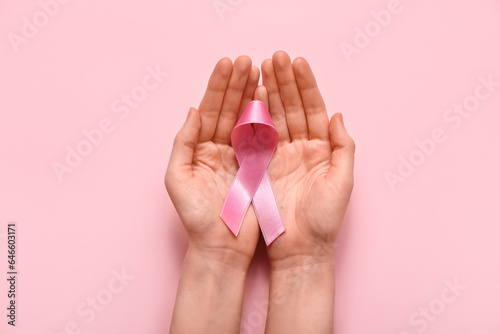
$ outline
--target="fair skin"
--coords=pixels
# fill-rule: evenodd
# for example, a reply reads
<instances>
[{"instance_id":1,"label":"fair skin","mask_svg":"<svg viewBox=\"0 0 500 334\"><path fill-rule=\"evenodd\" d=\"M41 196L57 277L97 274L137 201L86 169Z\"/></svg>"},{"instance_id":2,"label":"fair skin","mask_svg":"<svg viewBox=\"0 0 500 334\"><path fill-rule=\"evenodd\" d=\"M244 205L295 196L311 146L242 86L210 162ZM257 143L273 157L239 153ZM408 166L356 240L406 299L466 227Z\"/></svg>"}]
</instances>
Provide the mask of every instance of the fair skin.
<instances>
[{"instance_id":1,"label":"fair skin","mask_svg":"<svg viewBox=\"0 0 500 334\"><path fill-rule=\"evenodd\" d=\"M271 269L269 303L266 333L333 333L334 275L333 247L348 204L353 185L354 143L343 125L342 115L336 113L330 120L310 66L304 58L297 58L292 62L285 52L279 51L261 64L263 85L257 87L260 72L245 55L238 58L233 63L227 57L218 62L209 81L207 90L198 109L191 108L187 120L175 139L165 180L167 190L188 234L189 246L183 266L170 333L239 333L246 272L255 251L260 232L254 211L250 206L237 237L232 234L219 217L225 196L238 169L238 165L230 141L230 134L248 101L258 99L266 103L279 134L279 143L268 169L286 229L267 249Z\"/></svg>"}]
</instances>

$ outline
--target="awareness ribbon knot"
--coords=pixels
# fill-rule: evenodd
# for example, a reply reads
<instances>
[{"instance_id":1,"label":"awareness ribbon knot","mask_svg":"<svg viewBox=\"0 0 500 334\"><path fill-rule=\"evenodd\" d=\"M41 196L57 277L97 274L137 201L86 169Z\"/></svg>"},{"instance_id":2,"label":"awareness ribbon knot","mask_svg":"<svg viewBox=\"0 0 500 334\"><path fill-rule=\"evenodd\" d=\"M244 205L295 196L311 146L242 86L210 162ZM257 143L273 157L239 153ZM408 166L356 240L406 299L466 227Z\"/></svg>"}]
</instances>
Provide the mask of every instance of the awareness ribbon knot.
<instances>
[{"instance_id":1,"label":"awareness ribbon knot","mask_svg":"<svg viewBox=\"0 0 500 334\"><path fill-rule=\"evenodd\" d=\"M276 149L278 141L278 134L265 104L255 99L247 105L231 134L231 142L239 165L239 169L227 194L220 216L232 233L237 236L241 227L243 219L252 202L266 245L271 244L285 229L267 169L269 163ZM252 124L258 124L256 130L253 129Z\"/></svg>"}]
</instances>

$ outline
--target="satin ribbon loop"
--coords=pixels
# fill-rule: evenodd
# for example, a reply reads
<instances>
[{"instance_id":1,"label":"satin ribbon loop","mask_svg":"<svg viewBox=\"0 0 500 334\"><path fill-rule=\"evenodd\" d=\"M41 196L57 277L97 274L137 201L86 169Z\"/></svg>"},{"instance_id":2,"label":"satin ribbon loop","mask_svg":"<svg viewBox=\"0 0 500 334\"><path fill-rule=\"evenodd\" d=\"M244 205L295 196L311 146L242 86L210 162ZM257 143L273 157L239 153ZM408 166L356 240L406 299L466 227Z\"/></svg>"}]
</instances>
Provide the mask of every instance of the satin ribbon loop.
<instances>
[{"instance_id":1,"label":"satin ribbon loop","mask_svg":"<svg viewBox=\"0 0 500 334\"><path fill-rule=\"evenodd\" d=\"M227 194L220 216L226 225L236 237L239 233L244 217L251 203L252 203L264 238L267 246L286 230L285 229L277 201L274 194L267 168L276 149L279 137L266 106L262 101L254 100L248 104L232 132L231 137L231 142L239 165L239 169ZM256 130L253 129L252 124L257 124Z\"/></svg>"}]
</instances>

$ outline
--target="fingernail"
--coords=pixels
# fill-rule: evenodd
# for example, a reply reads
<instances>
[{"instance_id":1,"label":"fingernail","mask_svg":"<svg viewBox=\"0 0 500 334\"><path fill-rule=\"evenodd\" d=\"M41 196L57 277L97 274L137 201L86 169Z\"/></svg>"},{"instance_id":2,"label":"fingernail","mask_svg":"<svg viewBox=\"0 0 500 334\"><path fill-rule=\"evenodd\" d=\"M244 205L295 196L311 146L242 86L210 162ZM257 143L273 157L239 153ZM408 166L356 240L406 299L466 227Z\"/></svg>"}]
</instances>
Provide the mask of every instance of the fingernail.
<instances>
[{"instance_id":1,"label":"fingernail","mask_svg":"<svg viewBox=\"0 0 500 334\"><path fill-rule=\"evenodd\" d=\"M342 113L339 113L340 117L339 115L340 121L343 127L344 126L345 127Z\"/></svg>"},{"instance_id":2,"label":"fingernail","mask_svg":"<svg viewBox=\"0 0 500 334\"><path fill-rule=\"evenodd\" d=\"M189 110L187 114L186 121L190 118L191 114L191 110L193 109L189 108Z\"/></svg>"}]
</instances>

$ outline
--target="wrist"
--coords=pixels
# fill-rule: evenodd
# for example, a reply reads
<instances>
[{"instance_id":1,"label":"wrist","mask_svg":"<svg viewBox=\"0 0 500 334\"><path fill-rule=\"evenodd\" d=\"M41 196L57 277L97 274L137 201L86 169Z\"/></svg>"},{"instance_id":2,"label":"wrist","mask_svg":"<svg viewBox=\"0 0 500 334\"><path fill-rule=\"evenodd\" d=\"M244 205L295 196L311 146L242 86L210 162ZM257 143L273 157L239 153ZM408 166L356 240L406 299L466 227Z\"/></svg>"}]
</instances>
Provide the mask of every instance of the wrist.
<instances>
[{"instance_id":1,"label":"wrist","mask_svg":"<svg viewBox=\"0 0 500 334\"><path fill-rule=\"evenodd\" d=\"M334 260L333 256L329 257L303 256L296 256L292 257L289 257L282 259L270 261L270 269L271 273L284 273L293 272L303 274L313 274L317 272L325 271L329 271L334 269Z\"/></svg>"},{"instance_id":2,"label":"wrist","mask_svg":"<svg viewBox=\"0 0 500 334\"><path fill-rule=\"evenodd\" d=\"M322 245L316 243L316 245L308 247L303 247L292 249L285 254L269 254L273 245L268 249L271 272L276 271L296 270L302 268L302 269L312 267L325 268L330 265L333 266L334 262L334 243Z\"/></svg>"},{"instance_id":3,"label":"wrist","mask_svg":"<svg viewBox=\"0 0 500 334\"><path fill-rule=\"evenodd\" d=\"M232 250L221 248L210 248L201 246L190 242L186 255L185 262L188 262L192 265L202 267L207 270L212 274L223 277L225 275L246 275L251 259L248 259L247 256Z\"/></svg>"},{"instance_id":4,"label":"wrist","mask_svg":"<svg viewBox=\"0 0 500 334\"><path fill-rule=\"evenodd\" d=\"M297 292L294 290L300 290L301 286L307 286L312 288L326 285L333 286L332 282L334 281L335 267L333 257L321 258L307 256L293 259L288 258L271 263L270 276L270 284L280 290L285 290L289 292Z\"/></svg>"},{"instance_id":5,"label":"wrist","mask_svg":"<svg viewBox=\"0 0 500 334\"><path fill-rule=\"evenodd\" d=\"M270 296L271 302L277 304L281 303L285 300L294 300L307 299L309 296L317 291L322 291L326 293L331 290L333 294L334 288L334 281L335 267L333 254L326 254L321 256L301 255L296 255L274 260L270 263Z\"/></svg>"}]
</instances>

